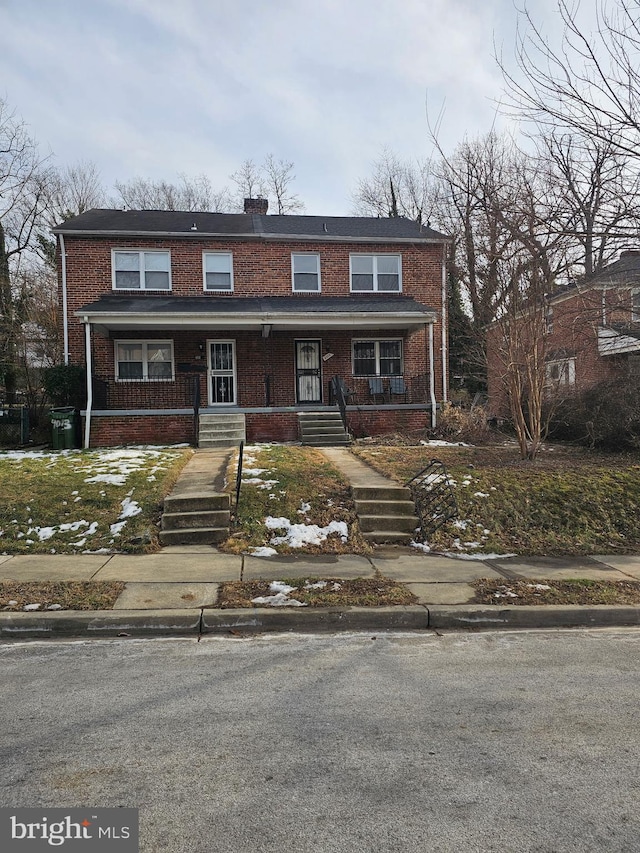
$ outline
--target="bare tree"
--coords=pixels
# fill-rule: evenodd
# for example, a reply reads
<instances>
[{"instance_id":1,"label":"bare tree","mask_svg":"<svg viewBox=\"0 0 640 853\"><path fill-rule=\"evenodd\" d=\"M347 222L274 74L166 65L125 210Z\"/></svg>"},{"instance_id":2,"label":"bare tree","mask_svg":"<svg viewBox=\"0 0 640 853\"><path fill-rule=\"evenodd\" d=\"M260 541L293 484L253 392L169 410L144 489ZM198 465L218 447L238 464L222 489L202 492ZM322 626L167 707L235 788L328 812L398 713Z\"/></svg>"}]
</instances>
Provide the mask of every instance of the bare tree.
<instances>
[{"instance_id":1,"label":"bare tree","mask_svg":"<svg viewBox=\"0 0 640 853\"><path fill-rule=\"evenodd\" d=\"M596 20L595 32L591 33L582 21L579 3L557 0L557 10L562 23L561 43L555 48L526 7L520 13L521 19L516 44L517 71L511 71L501 55L497 60L503 73L507 89L507 104L521 116L529 117L539 126L549 129L565 128L602 141L614 150L638 158L640 136L640 69L637 58L640 47L640 18L638 14L638 0L599 0L595 6Z\"/></svg>"},{"instance_id":2,"label":"bare tree","mask_svg":"<svg viewBox=\"0 0 640 853\"><path fill-rule=\"evenodd\" d=\"M261 168L251 159L246 159L241 165L238 170L230 175L230 179L236 184L237 192L236 206L242 209L242 205L244 198L266 198L268 194L267 188Z\"/></svg>"},{"instance_id":3,"label":"bare tree","mask_svg":"<svg viewBox=\"0 0 640 853\"><path fill-rule=\"evenodd\" d=\"M263 162L262 170L264 185L268 197L274 201L278 214L290 214L303 212L305 206L297 194L292 191L291 184L295 177L293 173L294 163L280 159L276 160L273 154L268 154Z\"/></svg>"},{"instance_id":4,"label":"bare tree","mask_svg":"<svg viewBox=\"0 0 640 853\"><path fill-rule=\"evenodd\" d=\"M556 228L571 238L573 255L578 274L588 277L598 272L611 261L630 239L635 240L640 222L640 171L633 158L616 150L611 144L595 137L586 137L558 130L537 136L540 169L548 169L551 192L555 194Z\"/></svg>"},{"instance_id":5,"label":"bare tree","mask_svg":"<svg viewBox=\"0 0 640 853\"><path fill-rule=\"evenodd\" d=\"M245 198L264 198L269 200L271 208L279 214L288 214L299 213L304 210L304 205L297 194L292 190L291 184L295 179L293 162L278 159L272 154L268 154L261 165L257 165L253 159L246 159L237 171L230 175L231 180L236 184L236 205L237 209L243 209L243 202Z\"/></svg>"},{"instance_id":6,"label":"bare tree","mask_svg":"<svg viewBox=\"0 0 640 853\"><path fill-rule=\"evenodd\" d=\"M209 178L203 174L192 177L180 173L178 183L172 183L167 181L136 178L126 182L116 182L115 186L118 196L111 202L113 206L144 210L168 210L224 212L233 209L234 204L227 188L214 191Z\"/></svg>"},{"instance_id":7,"label":"bare tree","mask_svg":"<svg viewBox=\"0 0 640 853\"><path fill-rule=\"evenodd\" d=\"M40 156L36 142L29 136L24 122L11 111L6 103L0 100L0 375L8 402L15 402L17 382L17 344L21 329L27 315L27 301L24 284L20 276L21 265L26 265L26 253L34 249L40 221L49 196L51 174L48 168L47 159Z\"/></svg>"},{"instance_id":8,"label":"bare tree","mask_svg":"<svg viewBox=\"0 0 640 853\"><path fill-rule=\"evenodd\" d=\"M430 216L433 202L433 188L431 178L431 165L429 161L401 161L391 149L384 149L378 160L374 163L372 173L369 177L360 179L352 196L354 212L358 215L386 217L404 216L420 223L426 223Z\"/></svg>"}]
</instances>

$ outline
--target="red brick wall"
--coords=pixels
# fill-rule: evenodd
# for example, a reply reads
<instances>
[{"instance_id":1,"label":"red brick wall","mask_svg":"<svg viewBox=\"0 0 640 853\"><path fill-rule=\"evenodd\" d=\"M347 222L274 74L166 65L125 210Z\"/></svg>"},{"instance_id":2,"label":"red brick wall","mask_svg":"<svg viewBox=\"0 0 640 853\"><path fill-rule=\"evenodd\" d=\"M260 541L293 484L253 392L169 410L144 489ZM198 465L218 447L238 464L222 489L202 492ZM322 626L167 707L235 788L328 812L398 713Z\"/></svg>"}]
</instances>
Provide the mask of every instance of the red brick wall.
<instances>
[{"instance_id":1,"label":"red brick wall","mask_svg":"<svg viewBox=\"0 0 640 853\"><path fill-rule=\"evenodd\" d=\"M350 296L349 257L351 253L397 253L402 255L403 295L412 297L441 314L441 289L442 245L401 244L323 243L287 241L238 240L231 242L197 239L130 239L82 238L66 236L65 241L67 268L67 290L71 362L78 363L84 362L84 338L81 320L74 315L77 310L112 290L111 248L162 248L171 250L172 294L178 296L205 296L214 301L225 294L203 293L202 251L233 251L234 296L292 295L291 252L320 252L321 258L322 294L299 294L309 299L320 299L324 296ZM438 356L441 340L441 326L439 320L434 327L435 352ZM150 300L168 295L134 291L135 295ZM442 388L441 372L438 366L438 389ZM385 294L391 307L396 296ZM131 290L118 292L131 295Z\"/></svg>"},{"instance_id":2,"label":"red brick wall","mask_svg":"<svg viewBox=\"0 0 640 853\"><path fill-rule=\"evenodd\" d=\"M601 356L598 351L598 329L603 323L602 289L593 288L582 291L576 288L572 293L553 302L553 319L552 330L544 336L543 349L546 360L562 357L563 352L567 357L575 357L575 391L584 390L602 381L618 377L626 365L625 356ZM505 369L505 349L502 329L497 325L489 329L487 337L489 404L491 414L503 416L508 415L508 400L504 381ZM630 292L627 288L616 291L608 290L605 298L606 322L630 322Z\"/></svg>"},{"instance_id":3,"label":"red brick wall","mask_svg":"<svg viewBox=\"0 0 640 853\"><path fill-rule=\"evenodd\" d=\"M93 417L91 421L91 431L90 446L117 446L125 444L160 444L193 443L193 417L180 415L132 416L119 416ZM84 434L85 422L84 417L82 427Z\"/></svg>"}]
</instances>

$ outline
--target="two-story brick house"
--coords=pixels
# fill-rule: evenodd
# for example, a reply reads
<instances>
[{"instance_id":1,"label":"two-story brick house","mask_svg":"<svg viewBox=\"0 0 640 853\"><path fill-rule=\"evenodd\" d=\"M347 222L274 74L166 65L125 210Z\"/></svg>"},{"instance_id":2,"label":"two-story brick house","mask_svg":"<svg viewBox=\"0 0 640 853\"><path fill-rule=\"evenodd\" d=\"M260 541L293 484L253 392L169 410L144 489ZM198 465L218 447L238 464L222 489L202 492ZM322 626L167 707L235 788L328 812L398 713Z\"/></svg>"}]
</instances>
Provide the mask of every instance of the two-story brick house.
<instances>
[{"instance_id":1,"label":"two-story brick house","mask_svg":"<svg viewBox=\"0 0 640 853\"><path fill-rule=\"evenodd\" d=\"M549 295L539 304L530 306L522 312L519 331L523 336L524 346L537 347L543 369L547 399L552 400L563 399L606 381L640 376L640 251L630 249L621 252L618 259L593 276L582 279ZM491 414L508 418L507 384L505 380L508 350L503 339L509 328L498 321L489 329L487 340L489 408Z\"/></svg>"},{"instance_id":2,"label":"two-story brick house","mask_svg":"<svg viewBox=\"0 0 640 853\"><path fill-rule=\"evenodd\" d=\"M87 366L87 404L83 415L85 446L143 442L194 441L194 395L199 392L199 415L237 414L243 419L248 440L297 440L299 413L333 408L328 380L338 375L351 392L348 409L349 428L357 435L432 425L438 404L447 397L446 355L447 349L445 268L447 237L407 219L267 215L265 199L246 200L244 214L93 209L56 226L62 332L66 362Z\"/></svg>"}]
</instances>

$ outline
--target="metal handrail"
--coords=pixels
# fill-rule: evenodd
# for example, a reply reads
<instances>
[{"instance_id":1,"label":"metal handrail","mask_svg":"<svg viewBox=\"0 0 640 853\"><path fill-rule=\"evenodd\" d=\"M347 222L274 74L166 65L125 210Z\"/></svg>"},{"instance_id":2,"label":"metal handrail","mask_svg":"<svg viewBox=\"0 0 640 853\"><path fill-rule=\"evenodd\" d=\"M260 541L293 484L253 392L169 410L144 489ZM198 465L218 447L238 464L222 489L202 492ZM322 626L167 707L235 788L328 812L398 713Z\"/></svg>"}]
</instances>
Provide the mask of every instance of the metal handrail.
<instances>
[{"instance_id":1,"label":"metal handrail","mask_svg":"<svg viewBox=\"0 0 640 853\"><path fill-rule=\"evenodd\" d=\"M239 446L237 468L235 486L234 495L235 493L234 517L237 522L239 500L242 482L243 456L244 446L245 442L242 439Z\"/></svg>"},{"instance_id":2,"label":"metal handrail","mask_svg":"<svg viewBox=\"0 0 640 853\"><path fill-rule=\"evenodd\" d=\"M331 380L331 390L333 399L338 407L345 432L348 431L345 391L344 385L340 377L336 375Z\"/></svg>"}]
</instances>

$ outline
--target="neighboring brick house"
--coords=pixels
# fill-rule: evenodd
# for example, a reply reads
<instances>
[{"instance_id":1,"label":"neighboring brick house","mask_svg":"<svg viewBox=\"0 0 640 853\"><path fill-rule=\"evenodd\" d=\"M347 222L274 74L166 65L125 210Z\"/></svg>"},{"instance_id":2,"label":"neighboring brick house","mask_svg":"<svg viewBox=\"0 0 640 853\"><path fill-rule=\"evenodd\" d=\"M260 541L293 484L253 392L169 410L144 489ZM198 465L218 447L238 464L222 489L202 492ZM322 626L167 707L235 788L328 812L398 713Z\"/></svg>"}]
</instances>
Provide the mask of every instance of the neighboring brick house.
<instances>
[{"instance_id":1,"label":"neighboring brick house","mask_svg":"<svg viewBox=\"0 0 640 853\"><path fill-rule=\"evenodd\" d=\"M550 397L565 398L573 393L585 390L603 381L640 375L640 250L621 251L619 259L595 275L559 290L534 309L522 313L520 330L532 351L537 342L545 373L546 392ZM487 342L489 409L494 416L508 416L508 401L505 381L506 353L503 325L496 323L488 331Z\"/></svg>"},{"instance_id":2,"label":"neighboring brick house","mask_svg":"<svg viewBox=\"0 0 640 853\"><path fill-rule=\"evenodd\" d=\"M405 218L376 218L267 215L265 199L247 199L244 214L149 211L90 210L55 227L58 243L59 288L66 362L88 366L88 402L83 415L86 446L141 442L194 441L194 393L199 388L201 414L235 414L244 417L247 440L296 440L299 434L298 413L334 408L329 386L331 377L338 375L353 394L348 410L349 427L356 435L431 426L437 406L447 397L447 351L445 265L448 238ZM383 379L384 396L371 397L369 379ZM390 394L390 378L402 377L407 393Z\"/></svg>"}]
</instances>

